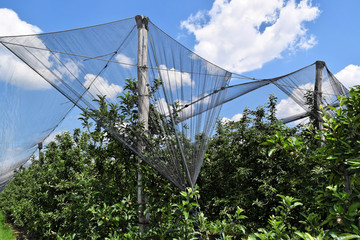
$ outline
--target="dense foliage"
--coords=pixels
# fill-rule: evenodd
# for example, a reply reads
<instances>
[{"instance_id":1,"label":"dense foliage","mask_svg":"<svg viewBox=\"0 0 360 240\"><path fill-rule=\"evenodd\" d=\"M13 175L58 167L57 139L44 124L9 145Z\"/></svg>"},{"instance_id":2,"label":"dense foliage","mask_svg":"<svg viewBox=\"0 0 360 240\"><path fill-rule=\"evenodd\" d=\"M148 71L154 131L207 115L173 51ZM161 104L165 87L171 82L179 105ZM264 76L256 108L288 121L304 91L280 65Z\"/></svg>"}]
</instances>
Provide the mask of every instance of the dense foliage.
<instances>
[{"instance_id":1,"label":"dense foliage","mask_svg":"<svg viewBox=\"0 0 360 240\"><path fill-rule=\"evenodd\" d=\"M316 165L310 157L314 149L314 145L307 142L307 138L302 129L285 126L273 117L276 103L274 97L270 97L267 112L262 108L252 111L246 108L240 121L236 122L231 121L218 125L217 132L212 139L199 183L202 191L207 193L202 196L202 205L209 216L216 218L223 207L232 210L238 206L251 210L247 212L247 225L255 229L266 225L268 217L273 214L278 202L277 194L292 196L298 198L307 203L313 203L312 194L323 179L316 177L315 169Z\"/></svg>"},{"instance_id":2,"label":"dense foliage","mask_svg":"<svg viewBox=\"0 0 360 240\"><path fill-rule=\"evenodd\" d=\"M8 220L21 227L37 239L210 239L351 239L360 238L359 207L360 131L360 88L353 88L349 97L341 100L341 108L335 110L335 117L324 115L323 130L318 131L309 123L307 128L285 126L275 118L276 99L271 95L268 105L252 110L246 109L240 121L219 122L216 133L211 139L197 188L181 192L148 166L141 165L144 175L144 181L150 216L150 225L147 234L139 233L136 193L138 162L135 156L97 124L93 125L86 113L81 119L86 130L75 129L72 134L67 132L60 135L46 147L45 152L28 167L19 169L14 178L0 195L0 206ZM120 100L121 109L132 109L136 95L129 80L129 94ZM101 110L114 114L113 107L101 102Z\"/></svg>"}]
</instances>

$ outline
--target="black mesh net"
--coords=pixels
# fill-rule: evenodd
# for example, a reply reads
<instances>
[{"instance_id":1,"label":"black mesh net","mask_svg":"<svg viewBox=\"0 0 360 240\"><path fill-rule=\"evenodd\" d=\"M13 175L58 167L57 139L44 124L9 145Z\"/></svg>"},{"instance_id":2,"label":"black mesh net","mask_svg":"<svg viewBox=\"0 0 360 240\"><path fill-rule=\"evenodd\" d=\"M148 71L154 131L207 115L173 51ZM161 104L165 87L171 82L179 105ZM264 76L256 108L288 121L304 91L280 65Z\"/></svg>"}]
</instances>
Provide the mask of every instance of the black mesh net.
<instances>
[{"instance_id":1,"label":"black mesh net","mask_svg":"<svg viewBox=\"0 0 360 240\"><path fill-rule=\"evenodd\" d=\"M141 46L147 59L139 59L138 43L141 36L135 17L106 24L66 31L43 34L21 36L1 37L0 42L38 75L16 77L14 81L6 80L12 78L4 76L0 84L5 86L0 90L6 98L0 102L1 109L5 111L5 116L1 120L0 174L5 181L11 175L11 171L24 163L35 150L38 142L42 142L54 129L74 105L88 113L117 139L131 149L134 153L181 189L187 186L193 187L199 174L209 139L219 115L222 104L269 84L274 84L309 113L304 96L314 89L314 82L316 70L314 64L293 73L278 78L261 80L248 80L243 83L229 86L231 73L203 59L174 40L145 18L142 23L146 25L147 47ZM322 97L324 106L336 104L338 95L343 95L348 92L325 67L323 73L324 77ZM131 86L143 88L143 93L137 94L135 104L124 108L118 103L130 96ZM148 108L146 120L137 117L138 109L143 107ZM101 111L106 102L108 108L117 111L119 115ZM147 83L144 87L137 79L145 79ZM0 67L6 67L5 63L0 63ZM21 61L14 59L17 65ZM104 101L93 101L101 98Z\"/></svg>"},{"instance_id":2,"label":"black mesh net","mask_svg":"<svg viewBox=\"0 0 360 240\"><path fill-rule=\"evenodd\" d=\"M273 84L289 96L296 104L304 109L304 112L283 118L283 122L288 123L310 115L317 119L320 115L314 114L321 109L314 109L314 102L318 98L319 103L325 110L329 111L329 114L333 114L328 107L331 106L339 106L339 96L347 96L349 92L336 78L329 70L323 62L316 62L299 70L281 77L272 80ZM317 63L318 63L318 72L321 76L321 80L320 85L321 91L317 89L316 85Z\"/></svg>"},{"instance_id":3,"label":"black mesh net","mask_svg":"<svg viewBox=\"0 0 360 240\"><path fill-rule=\"evenodd\" d=\"M0 126L0 188L12 177L13 171L27 162L38 146L45 138L49 136L72 108L74 105L43 79L41 78L28 67L3 47L0 47L0 68L1 72L0 83L0 93L1 97L0 106L1 111Z\"/></svg>"},{"instance_id":4,"label":"black mesh net","mask_svg":"<svg viewBox=\"0 0 360 240\"><path fill-rule=\"evenodd\" d=\"M230 78L230 73L206 61L179 44L150 22L148 26L148 40L146 72L149 86L147 90L152 108L149 119L149 132L141 131L141 124L129 116L114 120L99 112L93 116L95 121L101 121L104 127L108 130L119 140L129 147L140 157L180 188L187 186L193 187L199 173L207 144L209 135L212 131L219 114L220 106L224 93L219 94L207 101L198 101L185 109L184 107L195 100L227 85ZM12 37L2 37L0 42L78 107L84 111L95 110L100 107L99 102L93 101L100 96L106 96L105 101L109 104L117 104L119 96L123 96L128 91L123 91L129 79L137 79L138 31L135 19L133 18L102 25L68 31L36 35ZM209 102L215 106L211 108L207 107ZM138 148L139 143L144 148Z\"/></svg>"}]
</instances>

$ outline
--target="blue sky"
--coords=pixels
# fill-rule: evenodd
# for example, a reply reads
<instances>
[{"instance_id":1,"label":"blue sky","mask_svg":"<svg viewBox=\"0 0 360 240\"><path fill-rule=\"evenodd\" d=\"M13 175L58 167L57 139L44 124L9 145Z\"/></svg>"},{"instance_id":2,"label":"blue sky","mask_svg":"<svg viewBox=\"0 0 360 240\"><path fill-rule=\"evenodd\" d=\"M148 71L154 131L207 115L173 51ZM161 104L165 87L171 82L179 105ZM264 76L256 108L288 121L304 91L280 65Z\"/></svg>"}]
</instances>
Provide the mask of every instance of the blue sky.
<instances>
[{"instance_id":1,"label":"blue sky","mask_svg":"<svg viewBox=\"0 0 360 240\"><path fill-rule=\"evenodd\" d=\"M348 86L353 85L358 81L356 77L360 74L360 49L358 45L360 41L360 32L358 28L360 21L360 0L321 0L317 1L253 0L214 1L208 0L156 1L106 0L102 1L88 0L58 0L54 1L38 0L29 1L17 0L1 0L0 7L10 9L16 13L21 20L38 27L43 32L50 32L87 26L132 17L138 14L146 15L159 27L184 45L218 65L231 71L258 78L269 78L285 74L310 64L318 60L324 60L332 72L337 75ZM230 119L242 112L243 106L247 105L251 107L264 103L269 92L260 92L265 98L257 99L253 96L239 99L224 106L222 116ZM69 120L61 127L65 129L72 125L76 117L71 116ZM1 19L0 26L8 24L5 17ZM6 35L3 30L0 35Z\"/></svg>"}]
</instances>

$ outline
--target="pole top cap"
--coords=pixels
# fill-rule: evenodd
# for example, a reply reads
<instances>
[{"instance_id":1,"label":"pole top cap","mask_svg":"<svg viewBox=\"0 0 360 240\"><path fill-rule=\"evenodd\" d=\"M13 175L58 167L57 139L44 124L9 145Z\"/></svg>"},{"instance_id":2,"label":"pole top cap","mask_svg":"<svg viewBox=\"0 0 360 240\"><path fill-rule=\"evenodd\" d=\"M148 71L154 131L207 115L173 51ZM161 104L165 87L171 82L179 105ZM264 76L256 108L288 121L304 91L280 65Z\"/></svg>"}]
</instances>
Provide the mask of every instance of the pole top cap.
<instances>
[{"instance_id":1,"label":"pole top cap","mask_svg":"<svg viewBox=\"0 0 360 240\"><path fill-rule=\"evenodd\" d=\"M319 60L315 62L316 66L316 67L321 68L325 67L326 65L327 64L323 61Z\"/></svg>"},{"instance_id":2,"label":"pole top cap","mask_svg":"<svg viewBox=\"0 0 360 240\"><path fill-rule=\"evenodd\" d=\"M146 28L144 29L148 30L148 26L149 18L145 16L141 15L136 15L135 18L137 26L137 28Z\"/></svg>"}]
</instances>

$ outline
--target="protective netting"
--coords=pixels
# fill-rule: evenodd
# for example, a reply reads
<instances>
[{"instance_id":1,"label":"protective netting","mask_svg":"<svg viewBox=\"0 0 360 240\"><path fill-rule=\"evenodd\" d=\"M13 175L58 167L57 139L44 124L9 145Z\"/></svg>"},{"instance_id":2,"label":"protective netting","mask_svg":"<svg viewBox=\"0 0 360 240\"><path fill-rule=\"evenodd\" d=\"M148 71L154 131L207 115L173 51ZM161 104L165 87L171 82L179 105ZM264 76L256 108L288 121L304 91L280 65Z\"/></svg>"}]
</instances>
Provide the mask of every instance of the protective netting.
<instances>
[{"instance_id":1,"label":"protective netting","mask_svg":"<svg viewBox=\"0 0 360 240\"><path fill-rule=\"evenodd\" d=\"M0 190L10 177L12 177L13 171L27 162L38 146L57 126L74 105L70 102L43 79L33 73L33 71L2 46L0 46L0 94L1 98L0 105L1 112L0 123Z\"/></svg>"},{"instance_id":2,"label":"protective netting","mask_svg":"<svg viewBox=\"0 0 360 240\"><path fill-rule=\"evenodd\" d=\"M322 115L318 115L315 113L321 109L314 109L315 102L319 102L317 104L322 106L324 110L327 110L329 114L333 114L328 107L331 106L339 106L339 96L347 96L349 92L347 88L342 84L339 81L328 69L324 62L319 61L292 73L272 80L274 84L291 98L296 104L304 109L304 112L289 116L283 119L285 123L294 121L306 116L312 115L312 117L317 118ZM321 80L320 85L321 90L318 90L316 84L316 74L321 74Z\"/></svg>"},{"instance_id":3,"label":"protective netting","mask_svg":"<svg viewBox=\"0 0 360 240\"><path fill-rule=\"evenodd\" d=\"M226 86L230 77L230 73L204 60L176 42L150 22L148 26L148 33L147 70L151 108L149 120L150 132L141 131L141 124L133 117L124 115L115 121L99 111L93 116L94 120L99 122L119 140L129 147L140 157L179 187L193 186L198 176L208 141L208 136L212 131L219 114L220 106L202 111L207 105L208 101L200 101L183 110L177 111L183 106L201 97ZM94 100L101 96L106 96L106 104L118 104L117 96L126 96L127 91L123 91L129 79L137 79L138 31L136 21L133 18L102 25L68 31L44 34L12 37L2 37L0 42L72 102L84 111L95 110L101 106ZM208 102L214 103L221 102L224 94L219 94ZM193 112L202 112L192 117ZM143 147L139 148L140 143Z\"/></svg>"},{"instance_id":4,"label":"protective netting","mask_svg":"<svg viewBox=\"0 0 360 240\"><path fill-rule=\"evenodd\" d=\"M321 75L321 91L316 90L315 84L316 80L316 61L315 63L285 75L278 77L266 79L253 79L249 82L249 78L240 75L237 78L236 74L231 75L233 80L239 78L245 82L238 84L232 84L226 87L214 91L183 107L183 109L197 103L197 101L205 101L210 102L205 108L198 111L194 111L192 115L193 116L216 106L229 102L246 94L269 85L274 85L288 96L287 103L289 109L286 114L282 114L278 117L285 123L292 122L307 117L311 115L315 118L319 117L314 110L314 100L317 96L321 101L317 104L323 107L329 114L333 114L328 107L331 106L339 106L339 96L347 96L349 92L347 88L330 72L326 65L320 66L319 71ZM208 101L219 94L223 94L224 92L223 100L219 102L212 102ZM295 105L301 107L303 111L298 111L294 115L290 108ZM266 93L274 92L274 89L269 89ZM263 102L266 100L267 96L264 95Z\"/></svg>"},{"instance_id":5,"label":"protective netting","mask_svg":"<svg viewBox=\"0 0 360 240\"><path fill-rule=\"evenodd\" d=\"M307 111L311 112L304 97L309 91L313 91L316 68L314 64L293 73L277 78L261 80L252 80L239 84L227 86L233 74L201 58L174 40L145 18L141 22L146 26L146 36L147 47L140 45L145 52L146 60L139 58L138 46L140 29L134 18L131 18L106 24L66 31L43 34L21 36L1 37L0 42L42 78L35 76L20 76L18 82L2 81L8 87L0 89L10 99L0 103L1 109L6 109L8 115L0 120L1 142L7 142L12 145L0 148L1 175L6 179L11 170L23 164L34 151L37 143L43 141L74 105L87 112L116 138L128 147L142 159L181 189L187 186L194 187L199 174L209 139L219 115L222 104L252 91L273 83ZM322 97L324 106L336 104L336 96L346 94L346 90L325 67L324 74ZM148 124L138 118L139 109L147 105L149 100ZM146 79L145 93L139 93L135 91L142 86L137 79ZM24 98L23 102L32 105L31 109L24 109L16 103ZM29 88L31 82L35 87L42 84L44 78L46 87ZM17 129L12 138L6 137L11 129ZM14 155L16 149L21 150L23 155ZM105 108L115 111L120 114L110 114ZM8 109L9 102L18 108ZM24 117L18 115L23 110ZM95 100L104 98L104 102ZM30 138L24 138L26 132ZM9 163L9 167L5 168L5 163ZM16 95L10 91L17 91Z\"/></svg>"}]
</instances>

